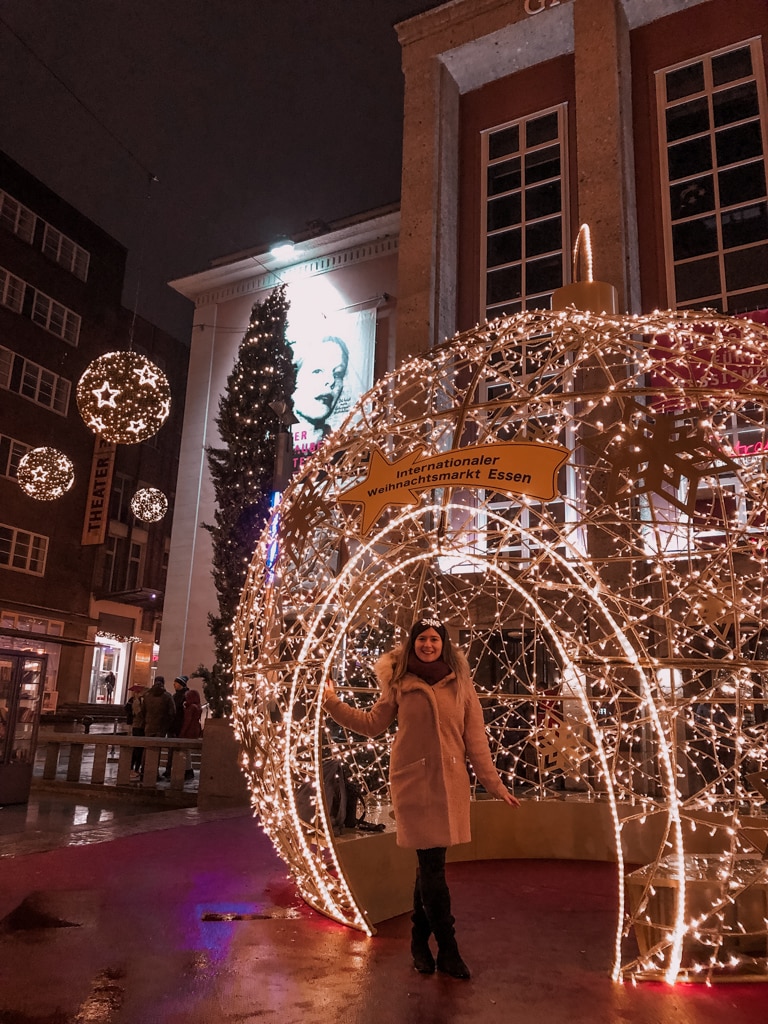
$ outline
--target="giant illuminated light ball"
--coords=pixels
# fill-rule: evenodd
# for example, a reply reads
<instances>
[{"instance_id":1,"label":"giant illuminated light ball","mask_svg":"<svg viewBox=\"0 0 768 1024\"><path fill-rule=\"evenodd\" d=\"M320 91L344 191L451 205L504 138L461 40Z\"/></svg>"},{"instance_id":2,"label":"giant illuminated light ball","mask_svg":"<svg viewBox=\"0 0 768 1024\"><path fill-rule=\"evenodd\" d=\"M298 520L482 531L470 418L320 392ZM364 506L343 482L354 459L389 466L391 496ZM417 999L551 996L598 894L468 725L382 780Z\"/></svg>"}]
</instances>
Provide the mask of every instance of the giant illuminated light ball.
<instances>
[{"instance_id":1,"label":"giant illuminated light ball","mask_svg":"<svg viewBox=\"0 0 768 1024\"><path fill-rule=\"evenodd\" d=\"M170 409L170 386L164 373L146 357L131 351L105 353L88 366L77 385L76 396L78 408L85 423L92 431L111 443L132 444L143 441L154 435L167 419Z\"/></svg>"},{"instance_id":2,"label":"giant illuminated light ball","mask_svg":"<svg viewBox=\"0 0 768 1024\"><path fill-rule=\"evenodd\" d=\"M55 500L71 489L74 482L74 468L70 459L60 451L50 447L38 447L31 450L20 460L17 473L19 487L29 496L41 501Z\"/></svg>"},{"instance_id":3,"label":"giant illuminated light ball","mask_svg":"<svg viewBox=\"0 0 768 1024\"><path fill-rule=\"evenodd\" d=\"M168 500L163 492L155 488L144 488L137 491L131 499L130 506L133 513L137 518L145 522L152 523L162 520L168 510Z\"/></svg>"},{"instance_id":4,"label":"giant illuminated light ball","mask_svg":"<svg viewBox=\"0 0 768 1024\"><path fill-rule=\"evenodd\" d=\"M304 799L323 788L323 762L338 758L376 804L387 809L390 734L368 739L329 723L322 707L324 680L334 678L341 695L364 709L381 693L371 667L377 656L405 637L419 609L433 608L470 660L500 775L536 803L573 801L603 809L618 867L614 978L706 981L715 977L765 977L768 922L764 901L768 869L762 855L768 833L761 787L768 778L768 543L768 328L714 312L661 311L635 316L570 310L532 310L484 324L404 363L372 388L287 487L254 554L234 626L234 721L255 810L307 903L337 921L370 932L372 920L347 868L350 844L337 840L324 801ZM526 487L539 462L561 448L567 455L550 498ZM506 453L533 449L537 458L516 472L502 469ZM642 870L638 865L636 835L643 836Z\"/></svg>"}]
</instances>

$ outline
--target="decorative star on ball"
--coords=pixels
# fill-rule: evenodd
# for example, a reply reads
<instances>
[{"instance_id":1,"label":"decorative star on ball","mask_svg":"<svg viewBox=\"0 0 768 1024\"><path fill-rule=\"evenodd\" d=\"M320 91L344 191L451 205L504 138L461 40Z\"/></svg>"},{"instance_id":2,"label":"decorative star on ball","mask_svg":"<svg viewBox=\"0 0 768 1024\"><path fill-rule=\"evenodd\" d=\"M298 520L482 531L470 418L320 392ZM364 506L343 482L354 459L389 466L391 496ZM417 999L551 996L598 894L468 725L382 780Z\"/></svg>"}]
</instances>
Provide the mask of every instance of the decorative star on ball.
<instances>
[{"instance_id":1,"label":"decorative star on ball","mask_svg":"<svg viewBox=\"0 0 768 1024\"><path fill-rule=\"evenodd\" d=\"M133 370L141 385L147 385L154 388L158 385L159 372L153 369L148 365L143 365Z\"/></svg>"},{"instance_id":2,"label":"decorative star on ball","mask_svg":"<svg viewBox=\"0 0 768 1024\"><path fill-rule=\"evenodd\" d=\"M111 389L108 382L106 380L101 387L93 390L93 394L96 396L99 407L108 406L115 409L117 395L121 394L120 391Z\"/></svg>"}]
</instances>

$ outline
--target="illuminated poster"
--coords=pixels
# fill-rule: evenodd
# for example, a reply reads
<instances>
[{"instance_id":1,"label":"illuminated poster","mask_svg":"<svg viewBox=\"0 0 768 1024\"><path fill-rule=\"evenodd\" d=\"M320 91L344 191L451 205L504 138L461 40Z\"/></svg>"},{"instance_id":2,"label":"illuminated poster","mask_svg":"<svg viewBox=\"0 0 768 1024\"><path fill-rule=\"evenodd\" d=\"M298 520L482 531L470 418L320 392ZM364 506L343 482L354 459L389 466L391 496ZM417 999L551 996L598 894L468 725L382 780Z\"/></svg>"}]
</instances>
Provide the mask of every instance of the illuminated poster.
<instances>
[{"instance_id":1,"label":"illuminated poster","mask_svg":"<svg viewBox=\"0 0 768 1024\"><path fill-rule=\"evenodd\" d=\"M293 411L298 421L293 427L294 456L293 465L295 471L327 436L339 427L358 400L373 385L376 317L375 308L351 313L338 313L311 324L305 321L294 329L289 323L289 339L294 351L294 359L297 369L297 383L293 398Z\"/></svg>"}]
</instances>

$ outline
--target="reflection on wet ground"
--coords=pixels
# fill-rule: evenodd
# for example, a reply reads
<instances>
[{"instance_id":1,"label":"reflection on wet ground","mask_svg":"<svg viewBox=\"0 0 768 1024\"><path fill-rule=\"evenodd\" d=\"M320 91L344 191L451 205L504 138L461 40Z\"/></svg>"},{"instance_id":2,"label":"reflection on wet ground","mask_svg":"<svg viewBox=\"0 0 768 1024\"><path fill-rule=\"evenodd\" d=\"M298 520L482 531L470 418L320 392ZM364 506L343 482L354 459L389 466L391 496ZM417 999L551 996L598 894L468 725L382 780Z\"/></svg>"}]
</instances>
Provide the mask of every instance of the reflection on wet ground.
<instances>
[{"instance_id":1,"label":"reflection on wet ground","mask_svg":"<svg viewBox=\"0 0 768 1024\"><path fill-rule=\"evenodd\" d=\"M105 842L125 836L195 824L246 813L243 809L200 812L196 807L170 810L147 803L117 802L113 800L79 799L69 794L33 793L27 805L0 806L0 858L92 843Z\"/></svg>"},{"instance_id":2,"label":"reflection on wet ground","mask_svg":"<svg viewBox=\"0 0 768 1024\"><path fill-rule=\"evenodd\" d=\"M33 831L59 831L84 825L101 825L149 813L146 806L95 801L79 802L71 795L33 794L27 804L0 807L0 836Z\"/></svg>"}]
</instances>

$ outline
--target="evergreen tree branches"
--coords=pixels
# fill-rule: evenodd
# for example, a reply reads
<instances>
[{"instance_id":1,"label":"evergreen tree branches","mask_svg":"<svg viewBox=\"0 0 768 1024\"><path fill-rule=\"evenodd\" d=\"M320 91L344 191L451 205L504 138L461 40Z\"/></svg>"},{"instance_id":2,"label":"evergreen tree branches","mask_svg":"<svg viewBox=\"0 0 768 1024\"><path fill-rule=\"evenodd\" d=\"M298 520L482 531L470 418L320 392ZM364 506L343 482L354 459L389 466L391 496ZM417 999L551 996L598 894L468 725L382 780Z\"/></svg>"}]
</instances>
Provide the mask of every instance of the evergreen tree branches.
<instances>
[{"instance_id":1,"label":"evergreen tree branches","mask_svg":"<svg viewBox=\"0 0 768 1024\"><path fill-rule=\"evenodd\" d=\"M272 492L280 417L269 405L273 403L291 403L296 377L292 352L286 340L287 299L282 285L253 306L248 327L240 344L238 356L219 402L217 424L222 445L205 450L216 497L214 524L201 524L210 532L213 543L213 576L218 598L218 613L209 613L209 627L215 643L216 663L211 674L209 703L215 716L230 714L231 707L232 665L232 626L251 559L259 536L268 516Z\"/></svg>"}]
</instances>

